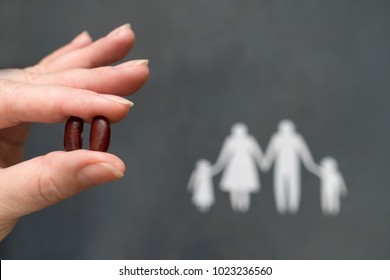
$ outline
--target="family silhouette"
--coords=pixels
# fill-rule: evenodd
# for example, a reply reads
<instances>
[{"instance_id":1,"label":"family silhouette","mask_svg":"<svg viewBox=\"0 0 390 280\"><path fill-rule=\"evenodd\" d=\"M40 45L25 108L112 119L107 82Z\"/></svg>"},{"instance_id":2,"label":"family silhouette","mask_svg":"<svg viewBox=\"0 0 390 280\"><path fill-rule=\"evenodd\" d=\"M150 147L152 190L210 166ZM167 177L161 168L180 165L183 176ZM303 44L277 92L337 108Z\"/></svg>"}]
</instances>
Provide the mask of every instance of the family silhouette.
<instances>
[{"instance_id":1,"label":"family silhouette","mask_svg":"<svg viewBox=\"0 0 390 280\"><path fill-rule=\"evenodd\" d=\"M213 182L213 177L222 172L220 183L220 190L229 193L230 202L233 210L237 212L248 212L250 205L250 194L259 192L261 187L259 169L263 172L267 172L273 166L274 197L276 208L279 214L296 214L299 208L301 195L301 163L309 171L320 178L321 210L326 215L337 215L340 210L340 198L347 196L347 189L342 175L339 171L337 162L334 158L326 157L321 160L320 165L316 164L304 139L296 130L295 124L290 120L282 120L278 126L278 130L271 137L268 147L264 154L256 139L249 134L247 126L242 123L237 123L232 126L231 133L225 140L215 164L213 166L207 159L202 159L197 162L188 184L188 190L192 192L192 203L202 212L207 212L215 202Z\"/></svg>"}]
</instances>

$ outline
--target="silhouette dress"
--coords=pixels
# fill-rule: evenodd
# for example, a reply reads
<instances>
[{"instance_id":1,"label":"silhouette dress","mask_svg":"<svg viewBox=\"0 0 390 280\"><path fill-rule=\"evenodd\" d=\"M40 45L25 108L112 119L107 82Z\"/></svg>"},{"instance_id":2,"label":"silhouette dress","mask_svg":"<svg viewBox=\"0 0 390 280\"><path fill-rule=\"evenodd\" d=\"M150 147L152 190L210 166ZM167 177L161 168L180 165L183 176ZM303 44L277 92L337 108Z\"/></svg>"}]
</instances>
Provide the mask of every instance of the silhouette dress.
<instances>
[{"instance_id":1,"label":"silhouette dress","mask_svg":"<svg viewBox=\"0 0 390 280\"><path fill-rule=\"evenodd\" d=\"M240 135L238 136L230 136L226 139L221 152L222 157L226 157L227 163L221 178L220 185L221 190L233 193L250 193L260 191L260 182L256 162L255 155L261 153L260 149L256 141L252 136L246 135Z\"/></svg>"}]
</instances>

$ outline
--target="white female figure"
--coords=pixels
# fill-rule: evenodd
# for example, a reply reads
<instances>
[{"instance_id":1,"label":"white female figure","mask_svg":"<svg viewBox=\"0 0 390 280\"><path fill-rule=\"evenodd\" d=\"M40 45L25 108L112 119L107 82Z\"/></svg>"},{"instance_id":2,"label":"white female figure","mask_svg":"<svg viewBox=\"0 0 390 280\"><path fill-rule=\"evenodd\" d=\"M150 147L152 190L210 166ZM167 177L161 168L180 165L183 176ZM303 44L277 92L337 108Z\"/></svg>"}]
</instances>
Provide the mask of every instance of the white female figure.
<instances>
[{"instance_id":1,"label":"white female figure","mask_svg":"<svg viewBox=\"0 0 390 280\"><path fill-rule=\"evenodd\" d=\"M334 158L328 157L324 157L321 161L319 169L320 169L319 175L321 180L321 191L320 189L321 197L321 206L323 214L328 215L337 215L340 210L340 198L347 196L347 189L342 175L339 171L337 162Z\"/></svg>"},{"instance_id":2,"label":"white female figure","mask_svg":"<svg viewBox=\"0 0 390 280\"><path fill-rule=\"evenodd\" d=\"M193 204L197 207L200 212L207 212L214 203L215 201L213 186L212 175L213 177L211 165L209 161L205 159L201 159L196 163L196 167L191 176L188 185L188 190L193 193L192 200Z\"/></svg>"},{"instance_id":3,"label":"white female figure","mask_svg":"<svg viewBox=\"0 0 390 280\"><path fill-rule=\"evenodd\" d=\"M243 212L248 211L250 204L250 193L254 193L260 191L260 181L257 169L257 166L261 161L263 154L259 145L254 137L249 134L246 124L238 123L233 125L230 135L225 140L216 163L213 168L213 173L216 174L223 170L220 185L221 190L224 191L229 192L231 205L234 211Z\"/></svg>"}]
</instances>

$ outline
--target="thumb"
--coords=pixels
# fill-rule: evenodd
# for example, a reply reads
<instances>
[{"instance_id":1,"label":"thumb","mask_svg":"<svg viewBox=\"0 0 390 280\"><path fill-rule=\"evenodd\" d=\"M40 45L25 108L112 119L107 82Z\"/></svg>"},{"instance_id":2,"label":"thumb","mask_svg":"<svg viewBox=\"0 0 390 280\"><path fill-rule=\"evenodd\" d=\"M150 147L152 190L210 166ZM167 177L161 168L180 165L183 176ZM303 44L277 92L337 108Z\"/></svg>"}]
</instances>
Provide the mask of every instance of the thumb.
<instances>
[{"instance_id":1,"label":"thumb","mask_svg":"<svg viewBox=\"0 0 390 280\"><path fill-rule=\"evenodd\" d=\"M87 188L123 177L125 169L124 163L118 158L111 154L99 152L83 150L77 150L70 152L53 152L43 156L32 159L10 167L0 170L0 222L15 220L27 214L34 212L72 196Z\"/></svg>"}]
</instances>

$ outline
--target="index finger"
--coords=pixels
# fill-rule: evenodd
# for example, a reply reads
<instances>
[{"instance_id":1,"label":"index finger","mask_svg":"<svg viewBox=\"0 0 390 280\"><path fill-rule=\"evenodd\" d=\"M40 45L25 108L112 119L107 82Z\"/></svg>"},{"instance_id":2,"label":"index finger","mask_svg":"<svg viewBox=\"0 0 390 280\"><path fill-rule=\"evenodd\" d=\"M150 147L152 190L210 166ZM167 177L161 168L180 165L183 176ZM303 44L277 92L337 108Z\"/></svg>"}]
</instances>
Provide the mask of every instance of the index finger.
<instances>
[{"instance_id":1,"label":"index finger","mask_svg":"<svg viewBox=\"0 0 390 280\"><path fill-rule=\"evenodd\" d=\"M116 122L124 118L127 114L132 103L126 99L118 96L106 94L99 94L92 91L59 86L6 82L3 81L0 90L0 128L10 127L21 123L28 122L55 123L62 122L70 116L77 116L89 122L94 116L99 115L105 116L111 122Z\"/></svg>"}]
</instances>

